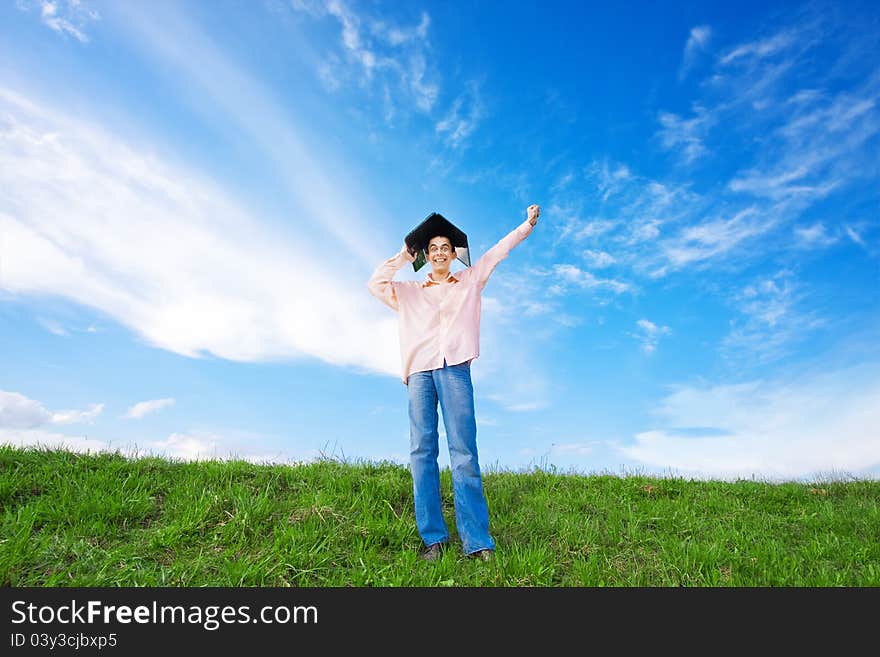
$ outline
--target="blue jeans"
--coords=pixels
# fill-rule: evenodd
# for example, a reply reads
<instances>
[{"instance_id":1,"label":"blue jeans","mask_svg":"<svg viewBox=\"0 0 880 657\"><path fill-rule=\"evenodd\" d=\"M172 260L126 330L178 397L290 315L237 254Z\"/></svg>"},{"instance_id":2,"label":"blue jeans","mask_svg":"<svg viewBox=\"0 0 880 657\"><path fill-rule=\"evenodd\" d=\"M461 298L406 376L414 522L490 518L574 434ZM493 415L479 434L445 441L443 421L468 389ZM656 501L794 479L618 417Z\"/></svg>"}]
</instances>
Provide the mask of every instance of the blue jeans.
<instances>
[{"instance_id":1,"label":"blue jeans","mask_svg":"<svg viewBox=\"0 0 880 657\"><path fill-rule=\"evenodd\" d=\"M442 511L439 468L438 401L442 412L450 455L456 526L465 553L469 554L483 549L494 549L495 543L489 532L488 509L483 489L476 444L476 427L473 392L469 362L451 366L445 364L441 369L413 373L408 378L410 433L410 460L413 483L416 521L419 533L426 546L449 541L449 535Z\"/></svg>"}]
</instances>

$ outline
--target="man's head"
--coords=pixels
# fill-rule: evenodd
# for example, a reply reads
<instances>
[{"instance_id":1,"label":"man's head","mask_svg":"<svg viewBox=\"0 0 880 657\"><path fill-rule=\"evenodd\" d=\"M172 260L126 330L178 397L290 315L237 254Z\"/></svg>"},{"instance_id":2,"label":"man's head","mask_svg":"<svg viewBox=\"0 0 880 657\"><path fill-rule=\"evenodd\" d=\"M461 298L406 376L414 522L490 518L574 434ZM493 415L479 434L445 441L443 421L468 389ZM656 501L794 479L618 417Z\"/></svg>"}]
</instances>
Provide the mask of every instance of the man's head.
<instances>
[{"instance_id":1,"label":"man's head","mask_svg":"<svg viewBox=\"0 0 880 657\"><path fill-rule=\"evenodd\" d=\"M450 239L445 236L436 236L429 239L427 250L427 257L432 269L433 277L437 280L444 280L448 276L452 262L456 259L456 253Z\"/></svg>"}]
</instances>

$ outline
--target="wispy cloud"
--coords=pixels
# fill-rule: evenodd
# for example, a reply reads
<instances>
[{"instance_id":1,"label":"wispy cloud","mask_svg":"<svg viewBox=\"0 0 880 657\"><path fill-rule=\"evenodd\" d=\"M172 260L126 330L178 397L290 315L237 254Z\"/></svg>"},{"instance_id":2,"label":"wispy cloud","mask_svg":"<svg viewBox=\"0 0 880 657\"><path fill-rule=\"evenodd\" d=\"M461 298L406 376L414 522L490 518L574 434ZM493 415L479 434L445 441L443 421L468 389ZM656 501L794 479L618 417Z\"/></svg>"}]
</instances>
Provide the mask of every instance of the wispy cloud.
<instances>
[{"instance_id":1,"label":"wispy cloud","mask_svg":"<svg viewBox=\"0 0 880 657\"><path fill-rule=\"evenodd\" d=\"M569 242L573 248L581 241L597 245L610 242L630 247L655 240L664 225L682 223L700 212L704 202L684 184L669 184L639 175L625 164L602 159L592 161L584 170L584 185L571 192L557 194L548 207L548 213L558 227L557 244ZM627 260L629 249L624 249L622 259ZM585 214L582 210L586 205L593 211Z\"/></svg>"},{"instance_id":2,"label":"wispy cloud","mask_svg":"<svg viewBox=\"0 0 880 657\"><path fill-rule=\"evenodd\" d=\"M678 75L679 81L684 79L695 64L700 54L706 51L712 35L711 27L707 25L700 25L692 28L685 46L681 64Z\"/></svg>"},{"instance_id":3,"label":"wispy cloud","mask_svg":"<svg viewBox=\"0 0 880 657\"><path fill-rule=\"evenodd\" d=\"M594 185L603 202L607 202L610 197L619 195L633 178L631 171L624 163L612 163L606 160L592 162L585 170L585 178Z\"/></svg>"},{"instance_id":4,"label":"wispy cloud","mask_svg":"<svg viewBox=\"0 0 880 657\"><path fill-rule=\"evenodd\" d=\"M670 264L675 268L680 268L686 265L711 259L724 255L740 246L747 240L767 232L774 227L775 220L760 215L756 208L749 207L728 218L717 218L695 225L683 228L675 237L663 241L661 247Z\"/></svg>"},{"instance_id":5,"label":"wispy cloud","mask_svg":"<svg viewBox=\"0 0 880 657\"><path fill-rule=\"evenodd\" d=\"M337 0L319 0L308 2L297 0L292 3L292 8L316 19L330 17L338 23L340 31L338 49L328 51L316 72L330 92L351 86L358 88L374 88L379 91L386 121L390 123L399 111L401 102L422 112L430 112L436 104L439 94L438 75L428 69L430 15L424 11L415 25L402 25L392 22L386 17L378 18L370 15L364 5L351 4Z\"/></svg>"},{"instance_id":6,"label":"wispy cloud","mask_svg":"<svg viewBox=\"0 0 880 657\"><path fill-rule=\"evenodd\" d=\"M384 20L377 20L372 22L370 29L373 34L383 39L391 45L396 46L410 42L422 41L426 39L428 34L428 29L430 25L430 17L426 12L422 12L418 25L407 27L391 24Z\"/></svg>"},{"instance_id":7,"label":"wispy cloud","mask_svg":"<svg viewBox=\"0 0 880 657\"><path fill-rule=\"evenodd\" d=\"M6 191L0 200L0 231L5 235L1 287L14 295L52 294L104 312L157 346L193 358L208 352L227 359L247 361L313 356L335 364L345 364L396 374L400 363L394 346L395 318L372 304L356 271L348 280L309 253L317 253L301 234L296 242L257 223L228 194L198 175L139 152L97 128L59 116L11 92L0 90L0 186ZM309 285L291 285L309 271Z\"/></svg>"},{"instance_id":8,"label":"wispy cloud","mask_svg":"<svg viewBox=\"0 0 880 657\"><path fill-rule=\"evenodd\" d=\"M465 144L484 116L484 110L480 97L479 88L476 82L472 81L467 87L453 102L452 106L444 118L437 122L435 128L437 133L444 136L446 143L453 148L459 148Z\"/></svg>"},{"instance_id":9,"label":"wispy cloud","mask_svg":"<svg viewBox=\"0 0 880 657\"><path fill-rule=\"evenodd\" d=\"M845 228L846 235L855 243L863 247L866 246L865 242L861 234L854 228L848 225Z\"/></svg>"},{"instance_id":10,"label":"wispy cloud","mask_svg":"<svg viewBox=\"0 0 880 657\"><path fill-rule=\"evenodd\" d=\"M572 315L566 308L564 299L557 296L553 297L548 294L548 275L546 270L528 268L518 271L506 271L499 275L494 276L482 299L482 313L485 325L496 323L516 332L521 329L523 318L542 318L541 328L536 332L533 327L529 327L529 334L534 337L551 337L561 327L571 327L580 324L580 319Z\"/></svg>"},{"instance_id":11,"label":"wispy cloud","mask_svg":"<svg viewBox=\"0 0 880 657\"><path fill-rule=\"evenodd\" d=\"M553 382L547 371L546 365L532 347L537 337L524 332L518 304L520 300L513 286L506 286L505 291L498 293L505 301L500 302L492 296L484 295L483 302L489 301L488 307L484 309L481 330L481 342L480 355L472 371L478 414L485 408L479 400L489 399L506 411L522 413L545 409L552 403ZM501 276L496 272L490 280L489 286L499 287ZM513 319L510 323L501 320L503 314Z\"/></svg>"},{"instance_id":12,"label":"wispy cloud","mask_svg":"<svg viewBox=\"0 0 880 657\"><path fill-rule=\"evenodd\" d=\"M730 190L777 199L802 197L807 200L820 199L850 183L857 181L880 164L880 157L868 146L880 133L880 73L876 73L852 92L841 92L829 98L821 97L804 104L772 133L777 138L771 161L768 156L762 157L766 162L745 169L730 181Z\"/></svg>"},{"instance_id":13,"label":"wispy cloud","mask_svg":"<svg viewBox=\"0 0 880 657\"><path fill-rule=\"evenodd\" d=\"M85 324L81 321L67 318L60 320L53 317L39 316L36 320L42 327L52 334L61 337L67 337L72 335L85 333L92 334L98 333L100 329L92 324ZM3 275L2 268L0 268L0 292L3 288ZM2 239L0 239L0 254L3 249Z\"/></svg>"},{"instance_id":14,"label":"wispy cloud","mask_svg":"<svg viewBox=\"0 0 880 657\"><path fill-rule=\"evenodd\" d=\"M160 399L139 402L130 407L127 411L124 417L128 419L141 419L147 415L158 411L164 408L174 405L175 401L173 398L164 398Z\"/></svg>"},{"instance_id":15,"label":"wispy cloud","mask_svg":"<svg viewBox=\"0 0 880 657\"><path fill-rule=\"evenodd\" d=\"M796 196L813 196L822 198L837 187L837 182L832 180L816 185L804 183L804 179L810 171L809 167L805 165L800 165L792 170L778 171L773 174L754 169L746 171L730 181L729 186L732 191L739 192L745 192L758 196L765 196L771 199L781 199Z\"/></svg>"},{"instance_id":16,"label":"wispy cloud","mask_svg":"<svg viewBox=\"0 0 880 657\"><path fill-rule=\"evenodd\" d=\"M747 363L755 359L761 363L779 359L787 354L809 335L825 325L826 321L814 310L805 310L809 305L808 294L798 286L791 271L783 270L772 276L759 278L735 294L731 302L738 313L730 322L731 329L721 344L722 353L730 360Z\"/></svg>"},{"instance_id":17,"label":"wispy cloud","mask_svg":"<svg viewBox=\"0 0 880 657\"><path fill-rule=\"evenodd\" d=\"M832 245L838 241L837 238L829 234L823 223L816 223L812 225L794 228L794 233L798 244L806 248L820 248Z\"/></svg>"},{"instance_id":18,"label":"wispy cloud","mask_svg":"<svg viewBox=\"0 0 880 657\"><path fill-rule=\"evenodd\" d=\"M577 214L569 214L563 224L559 239L560 241L571 239L575 242L600 237L604 234L610 232L618 226L619 222L611 219L607 219L599 217L592 217L585 219L581 219ZM565 211L557 206L551 206L550 211L556 214L560 214Z\"/></svg>"},{"instance_id":19,"label":"wispy cloud","mask_svg":"<svg viewBox=\"0 0 880 657\"><path fill-rule=\"evenodd\" d=\"M738 45L719 58L720 65L728 65L738 60L749 59L762 59L785 50L795 43L798 35L795 30L787 29L767 38L749 42Z\"/></svg>"},{"instance_id":20,"label":"wispy cloud","mask_svg":"<svg viewBox=\"0 0 880 657\"><path fill-rule=\"evenodd\" d=\"M37 320L44 328L52 334L58 336L68 336L69 334L68 330L57 321L53 319L45 318L41 318Z\"/></svg>"},{"instance_id":21,"label":"wispy cloud","mask_svg":"<svg viewBox=\"0 0 880 657\"><path fill-rule=\"evenodd\" d=\"M508 412L523 413L540 410L548 407L551 402L549 395L549 385L540 368L530 366L527 355L513 356L510 349L505 351L502 359L500 350L493 348L495 341L487 341L489 348L482 350L489 354L493 354L491 358L480 357L482 361L474 380L476 398L490 399ZM510 341L504 343L509 347Z\"/></svg>"},{"instance_id":22,"label":"wispy cloud","mask_svg":"<svg viewBox=\"0 0 880 657\"><path fill-rule=\"evenodd\" d=\"M703 107L698 105L693 108L695 116L689 119L685 119L673 113L663 112L659 114L658 119L662 127L657 134L664 148L677 151L685 163L690 163L709 152L704 143L706 135L717 119Z\"/></svg>"},{"instance_id":23,"label":"wispy cloud","mask_svg":"<svg viewBox=\"0 0 880 657\"><path fill-rule=\"evenodd\" d=\"M728 479L757 477L769 479L794 479L836 473L859 474L880 463L880 368L876 362L845 368L824 368L794 376L721 385L677 385L657 406L656 413L661 426L635 435L634 444L619 448L624 455L651 467L668 468L693 476Z\"/></svg>"},{"instance_id":24,"label":"wispy cloud","mask_svg":"<svg viewBox=\"0 0 880 657\"><path fill-rule=\"evenodd\" d=\"M100 19L100 14L81 0L16 0L16 6L23 11L39 10L41 20L47 27L60 34L72 37L83 43L89 42L89 38L85 31L88 25Z\"/></svg>"},{"instance_id":25,"label":"wispy cloud","mask_svg":"<svg viewBox=\"0 0 880 657\"><path fill-rule=\"evenodd\" d=\"M791 244L800 248L813 237L813 245L837 238L837 231L825 230L825 236L811 232L818 222L797 222L816 202L855 186L867 186L880 165L880 150L871 147L880 132L880 73L863 67L863 75L841 87L834 81L842 69L832 56L823 67L811 53L819 46L837 50L838 61L859 61L858 44L831 40L832 28L808 12L805 18L768 36L734 46L718 59L714 73L704 81L702 97L693 101L694 113L689 119L670 112L659 112L661 129L657 134L663 147L679 153L684 163L714 165L713 145L719 137L727 151L741 143L742 163L728 180L726 189L711 189L698 196L690 191L677 220L682 227L677 235L661 235L670 220L658 220L654 212L643 212L637 221L627 221L648 239L660 238L661 258L641 249L639 261L649 266L643 269L659 276L690 265L707 266L729 262L731 255L747 253L752 261L774 242L758 239L786 226L801 238ZM673 188L690 187L675 170L663 184ZM724 206L730 219L706 218L705 211ZM635 173L624 190L646 189L645 182ZM597 185L597 194L603 202L615 199ZM615 251L621 263L636 263L636 259Z\"/></svg>"},{"instance_id":26,"label":"wispy cloud","mask_svg":"<svg viewBox=\"0 0 880 657\"><path fill-rule=\"evenodd\" d=\"M275 92L238 61L174 3L149 9L138 3L111 3L106 10L115 27L160 71L171 71L168 82L196 95L193 101L200 111L225 124L225 130L238 131L284 181L283 195L290 196L296 210L288 219L299 226L301 235L307 233L318 239L329 237L356 262L369 269L374 266L373 259L361 246L370 242L372 234L357 218L366 212L381 218L382 212L368 195L354 193L341 195L337 192L341 185L350 185L353 192L356 186L345 166L338 162L327 162L312 141L312 131L301 123L294 110L279 100Z\"/></svg>"},{"instance_id":27,"label":"wispy cloud","mask_svg":"<svg viewBox=\"0 0 880 657\"><path fill-rule=\"evenodd\" d=\"M561 294L572 286L583 289L607 290L619 295L632 290L631 284L613 279L599 278L590 272L570 264L555 264L550 271L556 282L551 284L551 293Z\"/></svg>"},{"instance_id":28,"label":"wispy cloud","mask_svg":"<svg viewBox=\"0 0 880 657\"><path fill-rule=\"evenodd\" d=\"M616 259L610 254L604 251L592 250L585 250L583 256L589 266L595 268L605 268L615 263Z\"/></svg>"},{"instance_id":29,"label":"wispy cloud","mask_svg":"<svg viewBox=\"0 0 880 657\"><path fill-rule=\"evenodd\" d=\"M637 330L629 335L634 338L640 343L642 351L647 355L651 355L655 352L660 339L663 336L671 334L671 329L667 326L658 325L647 319L642 318L636 322Z\"/></svg>"},{"instance_id":30,"label":"wispy cloud","mask_svg":"<svg viewBox=\"0 0 880 657\"><path fill-rule=\"evenodd\" d=\"M870 73L860 82L835 93L828 90L831 84L798 88L797 66L813 66L808 52L820 42L823 34L812 22L781 32L779 37L756 41L734 49L708 81L702 98L694 102L694 116L688 119L669 112L660 112L662 128L657 134L664 147L679 153L684 163L714 165L713 142L722 136L726 149L743 138L742 163L730 176L725 187L714 186L697 193L689 170L672 170L663 181L642 176L630 166L597 159L585 168L586 186L555 186L547 210L559 227L556 245L573 249L588 241L592 251L613 251L617 268L656 278L693 268L742 267L759 259L780 242L769 238L781 230L795 231L798 240L788 240L791 248L801 248L813 238L814 246L844 234L857 243L862 234L829 229L829 223L802 219L816 202L855 187L864 192L880 166L880 150L870 148L880 133L880 73ZM818 222L825 226L825 236L813 231ZM566 161L564 172L567 176L572 164ZM840 44L846 58L849 46Z\"/></svg>"}]
</instances>

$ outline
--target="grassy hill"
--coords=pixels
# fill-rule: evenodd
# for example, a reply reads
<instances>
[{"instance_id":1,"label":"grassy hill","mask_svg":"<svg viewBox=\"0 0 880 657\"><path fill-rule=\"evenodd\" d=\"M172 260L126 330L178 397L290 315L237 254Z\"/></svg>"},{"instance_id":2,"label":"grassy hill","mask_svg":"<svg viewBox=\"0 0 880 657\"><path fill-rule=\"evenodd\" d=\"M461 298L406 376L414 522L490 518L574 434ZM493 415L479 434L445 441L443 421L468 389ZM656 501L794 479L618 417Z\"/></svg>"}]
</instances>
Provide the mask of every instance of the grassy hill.
<instances>
[{"instance_id":1,"label":"grassy hill","mask_svg":"<svg viewBox=\"0 0 880 657\"><path fill-rule=\"evenodd\" d=\"M455 547L433 564L416 558L421 542L414 523L410 472L392 463L345 463L330 459L305 465L257 465L240 461L190 462L0 446L0 586L863 586L880 586L880 482L851 480L804 483L728 482L604 475L585 476L542 471L484 473L484 480L498 552L495 562L485 563L463 557L455 532L450 471L441 473L444 507Z\"/></svg>"}]
</instances>

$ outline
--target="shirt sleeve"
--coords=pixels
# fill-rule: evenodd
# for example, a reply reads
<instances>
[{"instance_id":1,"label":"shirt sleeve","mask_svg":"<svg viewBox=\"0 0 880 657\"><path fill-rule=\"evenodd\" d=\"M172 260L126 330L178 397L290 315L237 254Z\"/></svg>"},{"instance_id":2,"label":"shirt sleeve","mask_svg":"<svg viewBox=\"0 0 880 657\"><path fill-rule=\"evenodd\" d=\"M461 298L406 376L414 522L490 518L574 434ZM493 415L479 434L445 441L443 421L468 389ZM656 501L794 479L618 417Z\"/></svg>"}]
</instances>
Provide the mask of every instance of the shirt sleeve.
<instances>
[{"instance_id":1,"label":"shirt sleeve","mask_svg":"<svg viewBox=\"0 0 880 657\"><path fill-rule=\"evenodd\" d=\"M508 256L511 250L531 234L533 227L529 220L525 221L504 237L496 244L484 253L473 266L471 275L475 276L481 290L486 284L491 274L500 261Z\"/></svg>"},{"instance_id":2,"label":"shirt sleeve","mask_svg":"<svg viewBox=\"0 0 880 657\"><path fill-rule=\"evenodd\" d=\"M385 261L377 267L367 284L368 289L370 293L395 311L400 310L395 288L399 284L392 281L397 271L412 260L408 259L404 246L400 252Z\"/></svg>"}]
</instances>

